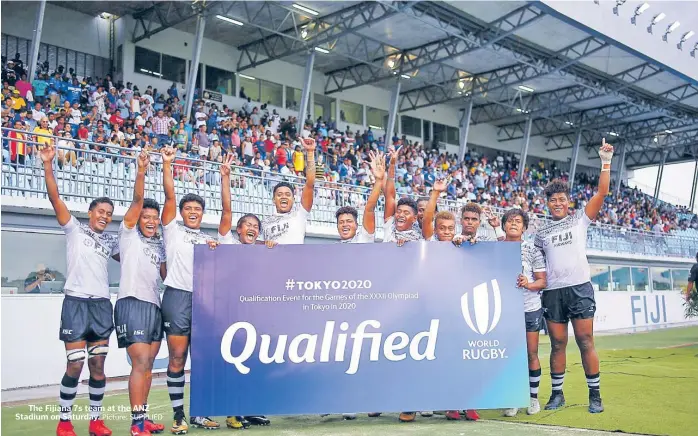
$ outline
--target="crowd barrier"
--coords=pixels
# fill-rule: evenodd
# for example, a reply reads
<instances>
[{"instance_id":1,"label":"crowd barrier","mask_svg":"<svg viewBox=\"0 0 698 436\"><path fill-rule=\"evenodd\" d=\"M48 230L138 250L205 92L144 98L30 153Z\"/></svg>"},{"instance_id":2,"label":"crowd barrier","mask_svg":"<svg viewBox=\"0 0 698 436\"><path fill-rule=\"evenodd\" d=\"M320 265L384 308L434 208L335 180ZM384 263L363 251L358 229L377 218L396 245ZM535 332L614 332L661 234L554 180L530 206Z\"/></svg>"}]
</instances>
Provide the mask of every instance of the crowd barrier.
<instances>
[{"instance_id":1,"label":"crowd barrier","mask_svg":"<svg viewBox=\"0 0 698 436\"><path fill-rule=\"evenodd\" d=\"M59 145L54 169L62 198L87 205L95 197L108 196L118 205L128 207L132 199L136 170L136 150L110 146L82 141L71 140L72 146ZM698 238L675 234L662 234L606 224L594 223L588 231L588 248L613 253L630 253L639 255L693 258L698 250ZM300 202L303 179L298 176L234 166L231 175L233 212L237 214L252 213L262 217L273 213L272 188L278 182L287 181L297 188L296 202ZM220 215L221 209L219 163L183 157L174 162L175 191L178 198L188 193L196 193L205 199L207 213ZM309 220L312 224L336 228L335 212L341 206L355 206L361 216L370 191L368 188L317 180L314 205ZM2 196L47 198L42 162L36 153L26 156L23 163L2 162ZM145 195L164 204L161 156L155 152L151 156L151 165L146 178ZM439 202L439 210L448 210L457 215L467 200L443 200ZM550 219L543 215L529 214L530 222L527 238ZM40 137L47 137L54 141L62 139L49 135L29 135L36 137L23 141L35 148ZM483 216L480 234L492 236L494 232ZM382 216L384 201L382 197L376 209L376 216ZM505 209L492 207L494 214L501 216ZM15 129L3 128L3 136ZM377 237L382 237L382 229L378 226Z\"/></svg>"}]
</instances>

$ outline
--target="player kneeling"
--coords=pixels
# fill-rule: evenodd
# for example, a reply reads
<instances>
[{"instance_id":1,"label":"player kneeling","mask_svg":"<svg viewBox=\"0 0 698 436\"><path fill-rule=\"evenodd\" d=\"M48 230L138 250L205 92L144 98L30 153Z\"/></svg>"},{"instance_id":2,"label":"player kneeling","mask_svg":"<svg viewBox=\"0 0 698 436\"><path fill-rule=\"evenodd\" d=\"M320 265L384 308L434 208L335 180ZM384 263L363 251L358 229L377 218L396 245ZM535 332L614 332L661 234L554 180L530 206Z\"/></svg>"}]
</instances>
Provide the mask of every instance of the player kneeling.
<instances>
[{"instance_id":1,"label":"player kneeling","mask_svg":"<svg viewBox=\"0 0 698 436\"><path fill-rule=\"evenodd\" d=\"M538 391L541 374L541 368L538 356L539 333L543 328L543 312L540 294L547 284L545 259L542 251L535 247L533 243L522 240L522 236L528 227L529 221L527 214L520 209L509 209L502 218L502 227L506 235L505 241L514 242L521 242L521 257L523 272L517 277L517 287L522 288L524 293L524 304L529 375L530 405L526 411L530 415L540 412L540 405L538 399ZM513 408L505 410L504 415L508 417L515 417L519 409Z\"/></svg>"}]
</instances>

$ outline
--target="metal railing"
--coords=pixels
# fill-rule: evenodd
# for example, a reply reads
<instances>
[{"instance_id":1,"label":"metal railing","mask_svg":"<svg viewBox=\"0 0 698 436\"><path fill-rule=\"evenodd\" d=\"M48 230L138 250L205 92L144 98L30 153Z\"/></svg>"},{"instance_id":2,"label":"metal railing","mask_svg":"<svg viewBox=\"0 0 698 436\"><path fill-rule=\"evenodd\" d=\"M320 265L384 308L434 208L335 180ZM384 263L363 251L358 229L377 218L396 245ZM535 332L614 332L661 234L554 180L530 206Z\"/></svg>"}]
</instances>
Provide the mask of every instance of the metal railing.
<instances>
[{"instance_id":1,"label":"metal railing","mask_svg":"<svg viewBox=\"0 0 698 436\"><path fill-rule=\"evenodd\" d=\"M54 168L60 194L64 200L88 204L95 197L106 196L112 199L116 205L128 207L132 199L136 170L136 157L138 150L71 139L69 143L58 142ZM693 258L698 250L698 239L685 236L659 234L606 224L594 223L588 231L588 248L610 252ZM304 181L301 177L256 169L234 166L231 173L232 209L236 218L250 212L262 217L273 213L272 189L277 182L286 181L296 188L296 201L300 202L301 192ZM218 163L181 156L173 164L176 197L180 198L188 193L198 194L205 200L207 213L217 215L221 213L221 180ZM3 162L1 191L3 196L47 199L42 161L36 152L39 136L56 141L66 140L56 136L31 134L23 142L32 149L22 162ZM308 223L334 230L336 226L335 212L341 206L354 206L361 217L370 189L361 187L318 180L315 189L314 205ZM146 196L164 204L162 163L159 153L151 153L151 165L146 177ZM447 210L458 216L466 200L440 200L438 210ZM542 215L529 214L530 222L527 237L531 237L539 227L551 219ZM479 233L493 235L494 230L483 217ZM376 211L378 219L383 215L384 198L380 198ZM506 210L492 206L493 212L500 216ZM383 236L381 226L377 226L377 237ZM2 128L4 142L7 132L15 130Z\"/></svg>"}]
</instances>

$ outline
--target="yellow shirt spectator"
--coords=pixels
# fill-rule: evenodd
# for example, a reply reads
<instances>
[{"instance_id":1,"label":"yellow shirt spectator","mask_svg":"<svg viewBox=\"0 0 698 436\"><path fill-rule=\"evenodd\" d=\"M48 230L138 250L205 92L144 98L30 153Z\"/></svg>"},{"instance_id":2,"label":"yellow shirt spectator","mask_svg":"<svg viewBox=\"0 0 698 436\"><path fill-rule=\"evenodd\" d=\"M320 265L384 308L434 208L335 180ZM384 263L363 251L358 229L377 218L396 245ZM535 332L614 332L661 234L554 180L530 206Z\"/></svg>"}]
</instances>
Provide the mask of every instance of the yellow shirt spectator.
<instances>
[{"instance_id":1,"label":"yellow shirt spectator","mask_svg":"<svg viewBox=\"0 0 698 436\"><path fill-rule=\"evenodd\" d=\"M300 147L296 147L292 157L293 159L294 170L298 173L303 173L305 164L304 160L304 156L302 152L300 151Z\"/></svg>"},{"instance_id":2,"label":"yellow shirt spectator","mask_svg":"<svg viewBox=\"0 0 698 436\"><path fill-rule=\"evenodd\" d=\"M39 126L34 128L33 133L37 134L46 135L52 135L53 133L47 126L48 123L47 120L42 120ZM52 139L48 137L36 135L36 142L40 145L52 145Z\"/></svg>"},{"instance_id":3,"label":"yellow shirt spectator","mask_svg":"<svg viewBox=\"0 0 698 436\"><path fill-rule=\"evenodd\" d=\"M12 107L15 111L19 110L27 106L26 101L19 95L17 94L12 97L13 102Z\"/></svg>"}]
</instances>

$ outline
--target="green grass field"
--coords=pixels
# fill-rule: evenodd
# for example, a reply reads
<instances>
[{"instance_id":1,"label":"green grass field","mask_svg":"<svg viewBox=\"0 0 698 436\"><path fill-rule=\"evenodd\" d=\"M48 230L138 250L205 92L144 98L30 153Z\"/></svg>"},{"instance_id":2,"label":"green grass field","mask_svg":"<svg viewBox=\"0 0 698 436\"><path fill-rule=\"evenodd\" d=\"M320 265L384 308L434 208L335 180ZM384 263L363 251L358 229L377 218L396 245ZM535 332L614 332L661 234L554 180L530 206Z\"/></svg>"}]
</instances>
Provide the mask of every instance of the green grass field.
<instances>
[{"instance_id":1,"label":"green grass field","mask_svg":"<svg viewBox=\"0 0 698 436\"><path fill-rule=\"evenodd\" d=\"M418 417L415 423L399 423L395 414L388 414L378 418L362 416L353 421L342 421L340 416L317 417L313 416L273 417L271 426L246 430L257 435L312 435L351 436L374 435L409 435L450 436L479 435L488 436L541 435L577 435L594 436L612 432L659 435L687 436L696 434L698 393L698 327L688 327L628 335L600 336L596 341L601 360L601 385L606 411L599 415L589 415L586 409L587 390L577 348L570 340L568 359L568 370L565 381L566 408L558 411L541 413L528 417L523 410L516 418L504 418L499 411L481 411L484 420L476 422L448 422L442 415L429 418ZM2 407L2 436L55 435L55 421L19 420L17 414L31 415L30 405ZM105 415L112 419L107 423L117 435L127 435L130 423L127 394L120 393L106 396L105 401ZM151 415L168 426L171 422L171 411L166 390L158 387L151 394ZM543 404L550 394L550 380L547 375L547 343L542 343L541 350L544 376L539 395ZM77 435L87 435L87 422L75 419ZM81 397L76 404L83 411L87 406L87 400ZM31 403L37 405L55 404L54 398ZM211 433L201 430L191 429L190 434ZM213 434L234 432L224 428Z\"/></svg>"}]
</instances>

